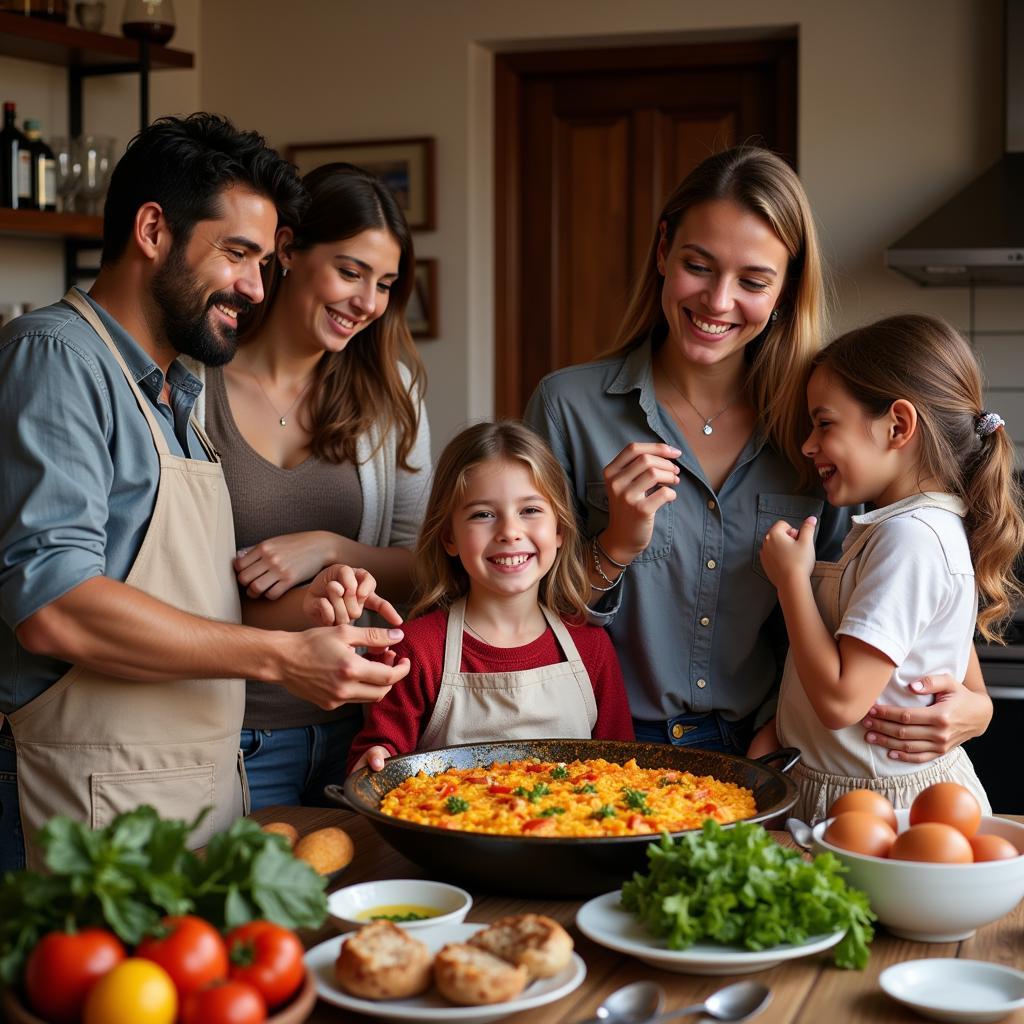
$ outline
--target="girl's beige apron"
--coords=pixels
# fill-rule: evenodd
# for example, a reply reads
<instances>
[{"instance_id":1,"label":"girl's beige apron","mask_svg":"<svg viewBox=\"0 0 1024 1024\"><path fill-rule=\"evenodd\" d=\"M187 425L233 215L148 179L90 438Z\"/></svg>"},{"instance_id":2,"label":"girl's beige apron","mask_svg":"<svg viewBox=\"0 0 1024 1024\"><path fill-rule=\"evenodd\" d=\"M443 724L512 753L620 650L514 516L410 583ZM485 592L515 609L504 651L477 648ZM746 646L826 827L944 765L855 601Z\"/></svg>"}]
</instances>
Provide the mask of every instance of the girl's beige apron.
<instances>
[{"instance_id":1,"label":"girl's beige apron","mask_svg":"<svg viewBox=\"0 0 1024 1024\"><path fill-rule=\"evenodd\" d=\"M819 770L800 762L789 772L800 790L792 815L811 823L824 819L832 802L853 789L869 789L881 793L897 807L909 807L917 793L937 781L955 781L971 790L980 801L983 813L991 813L990 803L966 753L959 747L923 765L911 767L887 757L888 749L867 744L861 725L831 731L826 737L804 690L790 656L787 660L780 691L777 716L777 733L783 745L801 748L810 761L815 761L812 737L820 737L827 746L832 770ZM847 572L856 571L857 559L877 526L892 516L907 513L908 505L902 502L887 515L884 509L874 511L869 524L854 524L849 543L838 562L816 561L811 578L818 610L829 633L834 636L843 618L842 583ZM951 511L951 499L923 494L912 508L936 507Z\"/></svg>"},{"instance_id":2,"label":"girl's beige apron","mask_svg":"<svg viewBox=\"0 0 1024 1024\"><path fill-rule=\"evenodd\" d=\"M191 845L201 845L247 811L248 796L238 744L246 693L243 679L193 679L170 682L145 682L116 678L77 664L42 694L9 716L17 751L19 798L29 868L42 866L41 852L31 840L48 818L59 813L101 828L118 813L151 803L163 817L191 819L207 804L214 808L191 838ZM231 564L235 549L230 501L216 454L201 431L196 430L212 461L205 462L172 455L147 399L142 395L113 340L89 304L72 289L65 298L95 330L117 360L150 427L160 464L160 477L151 522L125 583L158 599L197 616L232 622L240 622L239 595Z\"/></svg>"},{"instance_id":3,"label":"girl's beige apron","mask_svg":"<svg viewBox=\"0 0 1024 1024\"><path fill-rule=\"evenodd\" d=\"M567 629L559 617L542 604L541 608L567 661L533 669L513 672L461 673L462 645L466 603L464 597L451 607L448 618L442 679L434 710L419 743L420 749L434 749L451 745L511 739L564 738L590 738L597 719L597 707L590 678Z\"/></svg>"}]
</instances>

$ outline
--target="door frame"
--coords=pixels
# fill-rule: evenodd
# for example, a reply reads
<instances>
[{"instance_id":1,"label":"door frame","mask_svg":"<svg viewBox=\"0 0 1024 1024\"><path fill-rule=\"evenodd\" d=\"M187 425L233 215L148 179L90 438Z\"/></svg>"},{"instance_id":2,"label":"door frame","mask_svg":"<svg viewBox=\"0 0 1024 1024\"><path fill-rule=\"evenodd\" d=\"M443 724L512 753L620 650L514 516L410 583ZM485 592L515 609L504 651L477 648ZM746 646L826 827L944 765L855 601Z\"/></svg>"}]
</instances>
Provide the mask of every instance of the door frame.
<instances>
[{"instance_id":1,"label":"door frame","mask_svg":"<svg viewBox=\"0 0 1024 1024\"><path fill-rule=\"evenodd\" d=\"M797 36L795 27L768 39L617 48L500 52L494 54L494 276L495 412L498 417L518 417L523 343L519 313L521 280L522 240L520 228L521 208L521 163L523 127L521 112L524 79L535 75L632 70L746 65L764 63L777 65L779 138L776 147L796 168L797 148L797 117L781 115L797 110Z\"/></svg>"}]
</instances>

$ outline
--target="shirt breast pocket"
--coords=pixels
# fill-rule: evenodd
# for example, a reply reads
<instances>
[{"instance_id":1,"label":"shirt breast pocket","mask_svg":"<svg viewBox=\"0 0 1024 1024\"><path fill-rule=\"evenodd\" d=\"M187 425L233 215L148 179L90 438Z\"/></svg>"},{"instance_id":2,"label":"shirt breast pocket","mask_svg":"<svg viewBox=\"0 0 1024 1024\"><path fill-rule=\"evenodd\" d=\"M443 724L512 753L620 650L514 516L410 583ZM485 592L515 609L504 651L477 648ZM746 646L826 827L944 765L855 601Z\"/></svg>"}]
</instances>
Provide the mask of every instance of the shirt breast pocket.
<instances>
[{"instance_id":1,"label":"shirt breast pocket","mask_svg":"<svg viewBox=\"0 0 1024 1024\"><path fill-rule=\"evenodd\" d=\"M808 496L785 494L759 494L755 529L753 541L752 566L755 573L764 579L769 580L761 564L760 551L765 536L771 527L779 520L784 520L794 527L799 528L807 517L813 515L819 518L819 522L815 527L815 540L817 537L823 505L822 500Z\"/></svg>"},{"instance_id":2,"label":"shirt breast pocket","mask_svg":"<svg viewBox=\"0 0 1024 1024\"><path fill-rule=\"evenodd\" d=\"M635 563L651 562L666 557L672 548L674 517L669 506L663 506L656 514L652 538L647 548L634 559ZM585 535L590 538L605 529L609 523L608 506L608 498L605 483L601 481L586 483L586 514Z\"/></svg>"}]
</instances>

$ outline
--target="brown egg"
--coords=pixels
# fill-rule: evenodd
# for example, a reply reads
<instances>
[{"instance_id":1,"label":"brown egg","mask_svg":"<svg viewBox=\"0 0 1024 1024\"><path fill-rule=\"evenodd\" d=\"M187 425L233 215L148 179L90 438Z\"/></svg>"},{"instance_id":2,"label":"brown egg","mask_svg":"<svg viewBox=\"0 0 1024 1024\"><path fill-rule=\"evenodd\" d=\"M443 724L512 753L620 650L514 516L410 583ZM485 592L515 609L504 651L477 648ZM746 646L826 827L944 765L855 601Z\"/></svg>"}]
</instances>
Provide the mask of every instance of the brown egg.
<instances>
[{"instance_id":1,"label":"brown egg","mask_svg":"<svg viewBox=\"0 0 1024 1024\"><path fill-rule=\"evenodd\" d=\"M924 822L913 826L898 835L890 850L889 855L891 859L898 860L944 863L970 863L974 860L971 845L963 834L951 825L935 822Z\"/></svg>"},{"instance_id":2,"label":"brown egg","mask_svg":"<svg viewBox=\"0 0 1024 1024\"><path fill-rule=\"evenodd\" d=\"M879 817L860 810L845 811L834 818L824 833L825 841L837 847L867 856L886 857L896 837L895 830Z\"/></svg>"},{"instance_id":3,"label":"brown egg","mask_svg":"<svg viewBox=\"0 0 1024 1024\"><path fill-rule=\"evenodd\" d=\"M969 838L969 842L973 852L975 862L1009 859L1020 856L1020 851L1010 842L1002 837L988 834L979 834Z\"/></svg>"},{"instance_id":4,"label":"brown egg","mask_svg":"<svg viewBox=\"0 0 1024 1024\"><path fill-rule=\"evenodd\" d=\"M980 823L981 815L981 807L975 796L965 787L953 782L940 782L930 786L917 795L910 807L909 820L911 825L927 822L944 823L955 828L968 838L975 834Z\"/></svg>"},{"instance_id":5,"label":"brown egg","mask_svg":"<svg viewBox=\"0 0 1024 1024\"><path fill-rule=\"evenodd\" d=\"M836 816L848 811L862 811L876 816L888 823L895 833L897 826L897 821L893 806L888 799L877 792L865 789L857 789L844 794L833 803L829 811L829 816Z\"/></svg>"}]
</instances>

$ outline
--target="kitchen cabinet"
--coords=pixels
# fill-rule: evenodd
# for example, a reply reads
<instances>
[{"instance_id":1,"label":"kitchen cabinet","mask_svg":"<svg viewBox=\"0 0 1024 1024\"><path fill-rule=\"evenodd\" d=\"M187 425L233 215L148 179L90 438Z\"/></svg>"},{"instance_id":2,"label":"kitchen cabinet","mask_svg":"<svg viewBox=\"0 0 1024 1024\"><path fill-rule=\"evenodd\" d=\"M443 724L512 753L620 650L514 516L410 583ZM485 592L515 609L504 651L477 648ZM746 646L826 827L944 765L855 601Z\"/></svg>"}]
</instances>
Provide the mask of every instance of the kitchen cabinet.
<instances>
[{"instance_id":1,"label":"kitchen cabinet","mask_svg":"<svg viewBox=\"0 0 1024 1024\"><path fill-rule=\"evenodd\" d=\"M68 114L68 136L82 135L82 89L86 78L116 74L134 74L138 79L140 127L149 123L149 73L156 70L193 68L194 59L191 53L149 43L0 11L0 55L67 68ZM102 217L77 213L0 209L0 236L47 237L64 241L66 280L70 285L79 274L78 255L84 249L97 249L102 232Z\"/></svg>"}]
</instances>

